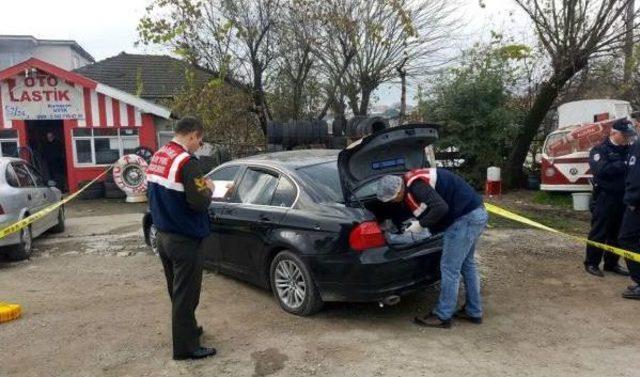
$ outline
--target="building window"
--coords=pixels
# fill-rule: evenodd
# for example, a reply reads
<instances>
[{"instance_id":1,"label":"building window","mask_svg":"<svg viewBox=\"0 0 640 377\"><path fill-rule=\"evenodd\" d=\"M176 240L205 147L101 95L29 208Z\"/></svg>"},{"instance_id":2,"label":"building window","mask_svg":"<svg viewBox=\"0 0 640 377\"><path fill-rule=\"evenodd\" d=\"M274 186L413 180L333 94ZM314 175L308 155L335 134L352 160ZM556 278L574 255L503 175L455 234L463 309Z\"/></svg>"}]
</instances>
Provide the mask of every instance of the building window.
<instances>
[{"instance_id":1,"label":"building window","mask_svg":"<svg viewBox=\"0 0 640 377\"><path fill-rule=\"evenodd\" d=\"M17 130L0 130L0 157L18 157L18 135Z\"/></svg>"},{"instance_id":2,"label":"building window","mask_svg":"<svg viewBox=\"0 0 640 377\"><path fill-rule=\"evenodd\" d=\"M77 166L106 165L112 164L124 155L133 153L136 148L140 145L137 129L114 128L97 128L95 129L86 128L82 129L74 129L72 137L73 141L74 161Z\"/></svg>"}]
</instances>

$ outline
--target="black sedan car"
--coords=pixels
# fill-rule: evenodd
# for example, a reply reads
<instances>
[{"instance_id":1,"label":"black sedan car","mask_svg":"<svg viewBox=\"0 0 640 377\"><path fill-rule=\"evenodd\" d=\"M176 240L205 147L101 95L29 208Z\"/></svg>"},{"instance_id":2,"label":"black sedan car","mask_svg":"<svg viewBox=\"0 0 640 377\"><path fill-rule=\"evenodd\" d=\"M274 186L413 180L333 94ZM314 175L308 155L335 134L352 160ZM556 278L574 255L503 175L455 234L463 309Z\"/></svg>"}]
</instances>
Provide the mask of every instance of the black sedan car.
<instances>
[{"instance_id":1,"label":"black sedan car","mask_svg":"<svg viewBox=\"0 0 640 377\"><path fill-rule=\"evenodd\" d=\"M388 217L385 205L374 199L378 179L385 174L397 174L427 165L424 148L437 138L436 127L420 124L392 128L367 137L342 151L322 150L304 150L260 155L225 163L208 174L217 186L210 212L212 235L205 242L205 266L271 290L285 311L299 315L309 315L318 311L325 301L377 302L391 304L398 302L401 296L439 280L439 262L442 249L441 235L435 235L416 244L393 246L388 244L380 224ZM143 220L145 237L148 243L155 247L155 228L148 213Z\"/></svg>"}]
</instances>

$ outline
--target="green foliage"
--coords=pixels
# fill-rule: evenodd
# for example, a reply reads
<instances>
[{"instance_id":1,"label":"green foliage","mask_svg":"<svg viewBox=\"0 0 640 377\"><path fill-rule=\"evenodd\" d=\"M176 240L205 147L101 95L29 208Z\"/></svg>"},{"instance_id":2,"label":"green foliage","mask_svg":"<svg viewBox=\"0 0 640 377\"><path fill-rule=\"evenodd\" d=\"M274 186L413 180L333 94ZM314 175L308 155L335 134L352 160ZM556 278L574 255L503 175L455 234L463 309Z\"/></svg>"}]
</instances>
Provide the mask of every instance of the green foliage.
<instances>
[{"instance_id":1,"label":"green foliage","mask_svg":"<svg viewBox=\"0 0 640 377\"><path fill-rule=\"evenodd\" d=\"M533 198L533 202L539 204L544 204L551 205L556 207L571 208L572 206L572 199L570 193L548 192L543 191L539 191L534 194Z\"/></svg>"},{"instance_id":2,"label":"green foliage","mask_svg":"<svg viewBox=\"0 0 640 377\"><path fill-rule=\"evenodd\" d=\"M252 99L249 94L237 88L225 83L223 79L215 79L204 85L198 86L194 84L193 72L186 71L187 84L182 92L175 96L171 104L172 111L179 116L195 116L201 119L205 126L205 141L216 143L228 144L234 153L242 150L247 146L264 146L265 141L255 114L252 110Z\"/></svg>"},{"instance_id":3,"label":"green foliage","mask_svg":"<svg viewBox=\"0 0 640 377\"><path fill-rule=\"evenodd\" d=\"M481 187L485 179L485 173L488 166L503 166L510 151L513 140L524 116L524 112L518 104L518 98L514 92L517 81L521 74L519 60L529 55L530 49L523 45L503 45L498 42L487 45L477 45L463 54L462 63L458 66L440 74L434 81L428 98L420 90L419 103L419 110L423 118L442 125L439 142L436 147L441 150L452 147L460 151L460 158L465 160L459 171L476 187Z\"/></svg>"}]
</instances>

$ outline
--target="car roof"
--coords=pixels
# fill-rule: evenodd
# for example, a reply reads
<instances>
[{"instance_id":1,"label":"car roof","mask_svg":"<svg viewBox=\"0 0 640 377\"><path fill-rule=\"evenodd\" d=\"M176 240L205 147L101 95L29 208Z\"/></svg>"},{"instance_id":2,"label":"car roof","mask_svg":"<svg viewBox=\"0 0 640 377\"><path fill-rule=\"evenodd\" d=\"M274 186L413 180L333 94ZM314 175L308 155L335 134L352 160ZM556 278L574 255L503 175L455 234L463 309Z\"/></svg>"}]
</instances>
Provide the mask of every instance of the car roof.
<instances>
[{"instance_id":1,"label":"car roof","mask_svg":"<svg viewBox=\"0 0 640 377\"><path fill-rule=\"evenodd\" d=\"M304 150L299 150L261 154L243 158L231 161L231 163L254 164L274 165L278 167L282 167L290 170L294 170L303 167L336 160L340 150L314 149L308 149Z\"/></svg>"}]
</instances>

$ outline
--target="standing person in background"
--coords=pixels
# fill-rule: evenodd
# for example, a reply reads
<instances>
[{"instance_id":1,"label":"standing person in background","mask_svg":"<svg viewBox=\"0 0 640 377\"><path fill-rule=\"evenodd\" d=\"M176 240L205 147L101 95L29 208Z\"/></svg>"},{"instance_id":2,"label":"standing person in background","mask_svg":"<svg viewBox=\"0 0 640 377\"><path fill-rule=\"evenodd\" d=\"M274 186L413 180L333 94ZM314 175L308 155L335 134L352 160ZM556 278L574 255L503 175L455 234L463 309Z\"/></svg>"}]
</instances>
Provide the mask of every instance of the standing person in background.
<instances>
[{"instance_id":1,"label":"standing person in background","mask_svg":"<svg viewBox=\"0 0 640 377\"><path fill-rule=\"evenodd\" d=\"M619 238L620 245L627 250L640 254L640 143L636 142L630 149L628 161L628 171L625 188L624 198L625 210L622 222ZM633 284L628 287L623 293L622 296L629 299L640 299L640 263L627 259L627 264Z\"/></svg>"},{"instance_id":2,"label":"standing person in background","mask_svg":"<svg viewBox=\"0 0 640 377\"><path fill-rule=\"evenodd\" d=\"M153 224L158 228L158 252L163 265L172 309L173 358L177 360L205 358L216 354L215 348L208 348L200 346L200 337L203 331L196 321L195 312L200 297L203 265L202 240L209 235L210 228L208 210L214 186L209 179L204 178L198 160L193 154L201 145L204 131L203 124L196 118L186 117L177 122L175 129L175 138L155 153L147 170L149 205Z\"/></svg>"},{"instance_id":3,"label":"standing person in background","mask_svg":"<svg viewBox=\"0 0 640 377\"><path fill-rule=\"evenodd\" d=\"M46 133L46 139L42 145L41 152L42 150L42 160L47 164L48 179L55 181L58 188L65 192L64 182L65 172L65 154L64 147L61 141L57 139L53 132L50 131Z\"/></svg>"},{"instance_id":4,"label":"standing person in background","mask_svg":"<svg viewBox=\"0 0 640 377\"><path fill-rule=\"evenodd\" d=\"M618 120L613 124L610 135L606 140L593 148L590 153L589 163L593 178L593 192L591 228L588 238L593 241L610 245L617 246L619 233L625 207L623 200L627 167L626 163L630 142L636 134L631 122L625 118ZM604 277L604 273L600 269L599 264L604 258L604 270L618 275L627 276L628 272L618 264L619 257L612 253L606 253L596 246L588 245L586 249L586 257L584 262L585 270L589 274L600 277Z\"/></svg>"}]
</instances>

